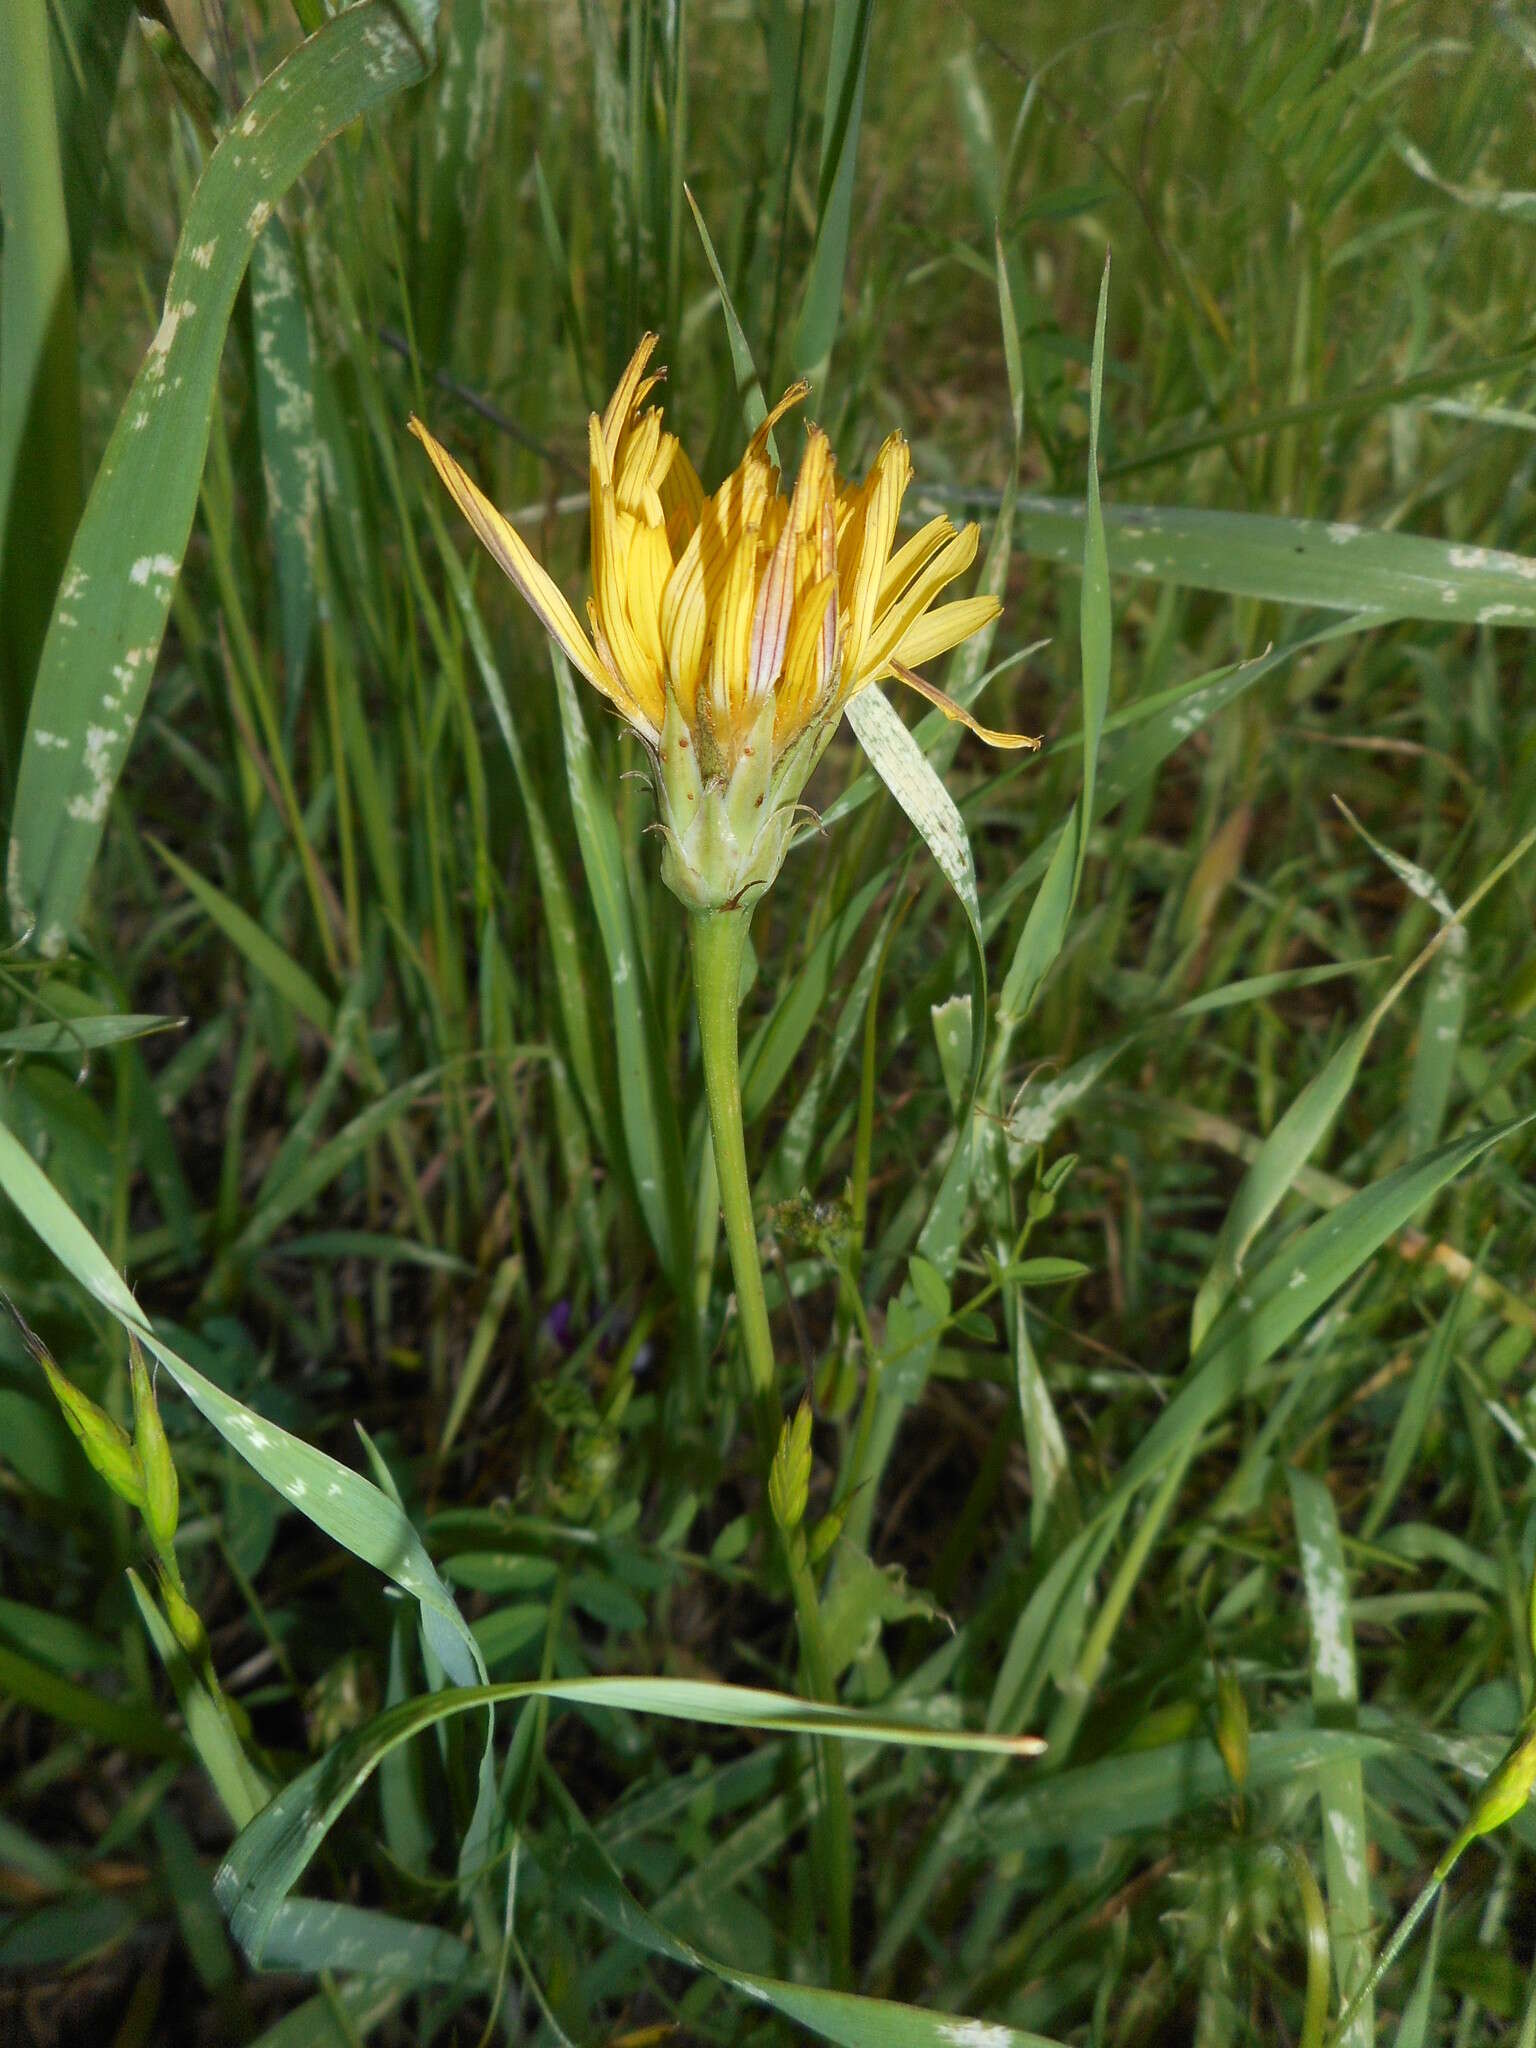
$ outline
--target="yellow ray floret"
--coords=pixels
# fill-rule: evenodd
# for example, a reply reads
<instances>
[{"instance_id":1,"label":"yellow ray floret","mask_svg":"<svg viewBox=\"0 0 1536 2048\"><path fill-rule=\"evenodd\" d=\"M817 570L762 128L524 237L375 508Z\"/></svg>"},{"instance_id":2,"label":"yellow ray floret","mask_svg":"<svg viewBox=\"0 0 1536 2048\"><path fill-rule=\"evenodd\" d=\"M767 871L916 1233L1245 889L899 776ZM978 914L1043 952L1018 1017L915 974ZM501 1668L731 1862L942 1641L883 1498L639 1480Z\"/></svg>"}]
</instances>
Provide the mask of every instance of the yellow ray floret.
<instances>
[{"instance_id":1,"label":"yellow ray floret","mask_svg":"<svg viewBox=\"0 0 1536 2048\"><path fill-rule=\"evenodd\" d=\"M470 524L575 666L656 749L672 702L706 772L731 773L772 704L772 755L777 759L807 733L826 733L856 691L891 677L902 680L995 746L1038 744L985 726L913 671L989 625L1001 607L990 595L935 602L975 561L979 531L938 516L895 548L902 503L912 475L910 452L899 432L888 437L861 483L840 479L825 434L812 426L794 488L786 493L768 452L772 427L808 394L804 383L793 384L752 435L739 465L712 494L705 494L689 458L649 400L663 373L648 372L658 337L644 335L602 415L592 414L588 435L592 557L591 636L513 528L417 419L410 423Z\"/></svg>"}]
</instances>

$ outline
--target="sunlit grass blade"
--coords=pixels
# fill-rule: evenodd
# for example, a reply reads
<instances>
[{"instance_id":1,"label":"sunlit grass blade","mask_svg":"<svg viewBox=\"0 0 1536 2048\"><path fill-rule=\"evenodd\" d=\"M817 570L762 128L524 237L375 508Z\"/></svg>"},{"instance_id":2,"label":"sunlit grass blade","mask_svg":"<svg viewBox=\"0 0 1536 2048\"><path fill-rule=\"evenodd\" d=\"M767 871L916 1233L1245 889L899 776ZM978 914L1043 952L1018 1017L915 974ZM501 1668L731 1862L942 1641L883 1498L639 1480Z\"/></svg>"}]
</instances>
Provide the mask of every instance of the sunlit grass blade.
<instances>
[{"instance_id":1,"label":"sunlit grass blade","mask_svg":"<svg viewBox=\"0 0 1536 2048\"><path fill-rule=\"evenodd\" d=\"M63 950L81 909L114 789L137 728L190 531L208 439L226 329L254 242L282 195L332 135L424 74L436 12L431 0L415 0L408 29L385 0L365 0L330 20L265 81L209 159L187 210L157 330L117 420L75 537L38 671L11 822L9 890L12 917L46 954Z\"/></svg>"},{"instance_id":2,"label":"sunlit grass blade","mask_svg":"<svg viewBox=\"0 0 1536 2048\"><path fill-rule=\"evenodd\" d=\"M910 732L878 687L867 687L850 700L845 714L869 761L924 840L965 913L970 940L973 1018L984 1021L988 1012L986 962L973 854L966 829L951 795ZM984 1027L973 1030L969 1096L974 1096L984 1054Z\"/></svg>"}]
</instances>

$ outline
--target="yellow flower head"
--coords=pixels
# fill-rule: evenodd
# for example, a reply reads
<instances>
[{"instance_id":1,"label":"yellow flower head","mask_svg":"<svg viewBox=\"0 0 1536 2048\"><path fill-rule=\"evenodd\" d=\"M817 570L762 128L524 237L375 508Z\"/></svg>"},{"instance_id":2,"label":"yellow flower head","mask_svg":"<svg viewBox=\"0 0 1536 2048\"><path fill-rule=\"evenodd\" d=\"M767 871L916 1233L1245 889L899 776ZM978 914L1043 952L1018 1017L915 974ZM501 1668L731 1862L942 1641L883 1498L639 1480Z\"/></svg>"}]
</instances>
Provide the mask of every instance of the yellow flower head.
<instances>
[{"instance_id":1,"label":"yellow flower head","mask_svg":"<svg viewBox=\"0 0 1536 2048\"><path fill-rule=\"evenodd\" d=\"M1001 609L993 596L934 602L975 560L979 529L936 516L892 552L912 462L901 434L889 436L861 484L841 480L824 432L811 426L795 486L786 492L767 450L772 425L807 395L808 385L794 384L757 429L736 469L711 497L650 396L661 374L647 371L658 337L645 335L602 415L591 414L588 432L593 592L586 605L591 636L515 530L416 418L409 423L469 522L571 661L644 739L656 759L665 833L675 855L714 796L732 795L728 814L708 819L699 851L709 855L710 874L667 878L696 908L749 899L770 882L787 846L789 811L850 697L868 685L896 675L996 745L1033 744L1017 736L990 732L912 670L974 634Z\"/></svg>"}]
</instances>

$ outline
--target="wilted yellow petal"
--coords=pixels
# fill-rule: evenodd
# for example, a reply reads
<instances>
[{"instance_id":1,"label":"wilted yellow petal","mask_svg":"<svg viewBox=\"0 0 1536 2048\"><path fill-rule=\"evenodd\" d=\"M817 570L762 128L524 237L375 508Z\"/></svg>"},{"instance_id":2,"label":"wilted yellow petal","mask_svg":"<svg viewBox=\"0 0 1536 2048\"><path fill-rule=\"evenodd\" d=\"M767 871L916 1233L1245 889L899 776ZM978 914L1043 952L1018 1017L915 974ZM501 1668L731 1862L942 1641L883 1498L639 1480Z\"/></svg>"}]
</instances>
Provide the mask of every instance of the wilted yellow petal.
<instances>
[{"instance_id":1,"label":"wilted yellow petal","mask_svg":"<svg viewBox=\"0 0 1536 2048\"><path fill-rule=\"evenodd\" d=\"M517 532L456 461L413 414L408 426L425 448L436 471L484 545L520 591L545 628L587 680L611 697L610 680L566 599L529 550Z\"/></svg>"},{"instance_id":2,"label":"wilted yellow petal","mask_svg":"<svg viewBox=\"0 0 1536 2048\"><path fill-rule=\"evenodd\" d=\"M749 644L747 679L747 696L755 701L777 681L783 664L794 598L794 579L797 545L793 505L785 508L780 500L769 511L779 510L782 529L772 551L758 591Z\"/></svg>"},{"instance_id":3,"label":"wilted yellow petal","mask_svg":"<svg viewBox=\"0 0 1536 2048\"><path fill-rule=\"evenodd\" d=\"M940 689L898 661L892 664L894 674L903 682L936 706L949 720L962 724L988 744L1005 749L1038 749L1042 743L1040 737L1009 733L986 727L976 720L971 713Z\"/></svg>"},{"instance_id":4,"label":"wilted yellow petal","mask_svg":"<svg viewBox=\"0 0 1536 2048\"><path fill-rule=\"evenodd\" d=\"M792 383L754 431L748 446L748 456L759 460L765 459L769 435L780 419L809 395L811 387L807 380L800 379Z\"/></svg>"},{"instance_id":5,"label":"wilted yellow petal","mask_svg":"<svg viewBox=\"0 0 1536 2048\"><path fill-rule=\"evenodd\" d=\"M601 434L606 449L610 470L618 452L620 434L637 402L644 371L658 343L659 337L652 331L643 335L610 400L601 420Z\"/></svg>"}]
</instances>

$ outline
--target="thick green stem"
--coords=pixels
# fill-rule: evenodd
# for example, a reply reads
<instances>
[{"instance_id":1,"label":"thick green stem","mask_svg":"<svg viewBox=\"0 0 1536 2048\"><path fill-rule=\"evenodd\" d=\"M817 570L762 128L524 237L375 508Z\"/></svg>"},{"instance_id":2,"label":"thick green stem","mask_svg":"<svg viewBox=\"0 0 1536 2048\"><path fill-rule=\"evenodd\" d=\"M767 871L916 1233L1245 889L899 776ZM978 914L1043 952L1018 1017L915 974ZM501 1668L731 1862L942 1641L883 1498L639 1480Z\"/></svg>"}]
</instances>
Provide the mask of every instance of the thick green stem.
<instances>
[{"instance_id":1,"label":"thick green stem","mask_svg":"<svg viewBox=\"0 0 1536 2048\"><path fill-rule=\"evenodd\" d=\"M750 912L720 911L690 917L696 1007L720 1203L731 1261L765 1482L783 1425L745 1148L739 1071L738 1026L740 981ZM829 1738L816 1744L824 1792L822 1854L830 1963L835 1982L845 1986L851 1978L852 1831L841 1744ZM812 1696L825 1704L835 1701L835 1688L822 1625L819 1600L800 1529L780 1529L768 1509L770 1532L781 1544L794 1601L803 1667Z\"/></svg>"},{"instance_id":2,"label":"thick green stem","mask_svg":"<svg viewBox=\"0 0 1536 2048\"><path fill-rule=\"evenodd\" d=\"M745 1150L738 1053L739 982L751 913L722 911L690 917L695 995L719 1197L733 1273L760 1450L765 1463L774 1455L782 1420Z\"/></svg>"}]
</instances>

